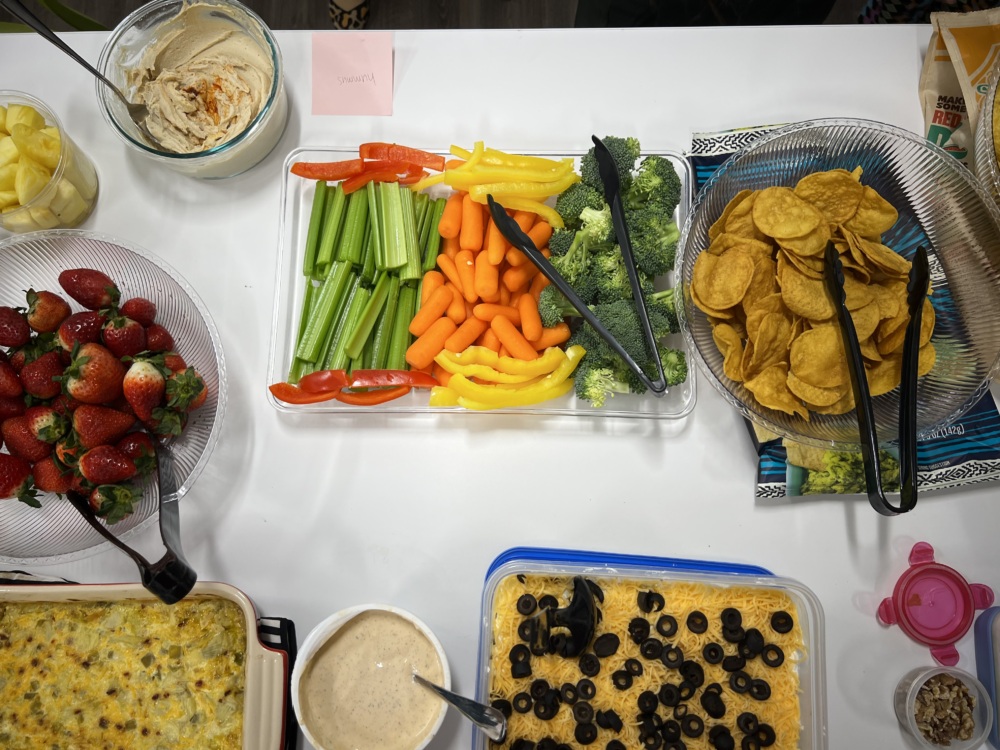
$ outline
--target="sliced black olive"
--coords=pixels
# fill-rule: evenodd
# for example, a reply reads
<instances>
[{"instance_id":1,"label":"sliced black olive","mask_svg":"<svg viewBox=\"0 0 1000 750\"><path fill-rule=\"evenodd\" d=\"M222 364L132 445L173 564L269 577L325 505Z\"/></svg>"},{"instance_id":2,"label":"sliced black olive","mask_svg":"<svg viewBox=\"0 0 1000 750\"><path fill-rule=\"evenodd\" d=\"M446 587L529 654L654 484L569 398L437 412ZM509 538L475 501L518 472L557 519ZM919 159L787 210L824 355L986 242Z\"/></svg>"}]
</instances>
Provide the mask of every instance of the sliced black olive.
<instances>
[{"instance_id":1,"label":"sliced black olive","mask_svg":"<svg viewBox=\"0 0 1000 750\"><path fill-rule=\"evenodd\" d=\"M702 736L704 729L704 723L701 718L693 714L688 714L681 722L681 728L684 734L691 738L696 738Z\"/></svg>"},{"instance_id":2,"label":"sliced black olive","mask_svg":"<svg viewBox=\"0 0 1000 750\"><path fill-rule=\"evenodd\" d=\"M696 610L691 612L687 617L686 624L689 631L696 634L701 634L706 632L708 628L708 618L701 612Z\"/></svg>"},{"instance_id":3,"label":"sliced black olive","mask_svg":"<svg viewBox=\"0 0 1000 750\"><path fill-rule=\"evenodd\" d=\"M642 643L645 639L649 637L650 625L646 619L641 617L636 617L629 622L628 631L631 640L638 645Z\"/></svg>"},{"instance_id":4,"label":"sliced black olive","mask_svg":"<svg viewBox=\"0 0 1000 750\"><path fill-rule=\"evenodd\" d=\"M533 619L524 619L518 626L517 632L519 637L524 641L530 644L534 642L537 632L537 621Z\"/></svg>"},{"instance_id":5,"label":"sliced black olive","mask_svg":"<svg viewBox=\"0 0 1000 750\"><path fill-rule=\"evenodd\" d=\"M745 631L741 626L736 628L723 628L722 631L723 639L729 643L736 644L743 640L745 636Z\"/></svg>"},{"instance_id":6,"label":"sliced black olive","mask_svg":"<svg viewBox=\"0 0 1000 750\"><path fill-rule=\"evenodd\" d=\"M523 574L517 574L516 577L519 582L523 584L526 582L526 576Z\"/></svg>"},{"instance_id":7,"label":"sliced black olive","mask_svg":"<svg viewBox=\"0 0 1000 750\"><path fill-rule=\"evenodd\" d=\"M712 743L716 750L735 750L735 740L727 729L724 733L720 733Z\"/></svg>"},{"instance_id":8,"label":"sliced black olive","mask_svg":"<svg viewBox=\"0 0 1000 750\"><path fill-rule=\"evenodd\" d=\"M663 718L655 713L645 713L637 715L640 720L639 726L641 734L644 734L650 732L658 732L663 723Z\"/></svg>"},{"instance_id":9,"label":"sliced black olive","mask_svg":"<svg viewBox=\"0 0 1000 750\"><path fill-rule=\"evenodd\" d=\"M674 719L681 720L688 712L688 708L686 703L681 703L674 707L673 714Z\"/></svg>"},{"instance_id":10,"label":"sliced black olive","mask_svg":"<svg viewBox=\"0 0 1000 750\"><path fill-rule=\"evenodd\" d=\"M652 660L655 659L659 659L663 650L663 644L658 638L647 638L640 646L640 653L644 658Z\"/></svg>"},{"instance_id":11,"label":"sliced black olive","mask_svg":"<svg viewBox=\"0 0 1000 750\"><path fill-rule=\"evenodd\" d=\"M608 742L606 746L606 750L626 750L624 743L617 739L613 739Z\"/></svg>"},{"instance_id":12,"label":"sliced black olive","mask_svg":"<svg viewBox=\"0 0 1000 750\"><path fill-rule=\"evenodd\" d=\"M584 700L591 700L596 694L596 687L592 681L586 678L583 678L577 682L577 690L579 697Z\"/></svg>"},{"instance_id":13,"label":"sliced black olive","mask_svg":"<svg viewBox=\"0 0 1000 750\"><path fill-rule=\"evenodd\" d=\"M675 646L666 646L663 650L660 660L667 667L673 669L679 668L684 661L684 655L680 648Z\"/></svg>"},{"instance_id":14,"label":"sliced black olive","mask_svg":"<svg viewBox=\"0 0 1000 750\"><path fill-rule=\"evenodd\" d=\"M782 649L778 646L773 644L766 645L761 653L761 660L768 666L774 668L779 667L784 661L784 654Z\"/></svg>"},{"instance_id":15,"label":"sliced black olive","mask_svg":"<svg viewBox=\"0 0 1000 750\"><path fill-rule=\"evenodd\" d=\"M687 745L681 740L679 739L664 745L663 750L687 750Z\"/></svg>"},{"instance_id":16,"label":"sliced black olive","mask_svg":"<svg viewBox=\"0 0 1000 750\"><path fill-rule=\"evenodd\" d=\"M640 713L651 713L655 712L658 706L659 702L657 694L650 690L641 692L637 699L637 706Z\"/></svg>"},{"instance_id":17,"label":"sliced black olive","mask_svg":"<svg viewBox=\"0 0 1000 750\"><path fill-rule=\"evenodd\" d=\"M522 662L516 662L511 665L511 676L516 679L525 678L531 676L532 672L530 662L524 661Z\"/></svg>"},{"instance_id":18,"label":"sliced black olive","mask_svg":"<svg viewBox=\"0 0 1000 750\"><path fill-rule=\"evenodd\" d=\"M755 700L763 701L769 699L771 695L771 689L769 685L765 680L759 679L753 679L749 693Z\"/></svg>"},{"instance_id":19,"label":"sliced black olive","mask_svg":"<svg viewBox=\"0 0 1000 750\"><path fill-rule=\"evenodd\" d=\"M589 587L595 599L600 603L604 604L604 593L601 587L595 582L589 579L586 579L587 586Z\"/></svg>"},{"instance_id":20,"label":"sliced black olive","mask_svg":"<svg viewBox=\"0 0 1000 750\"><path fill-rule=\"evenodd\" d=\"M664 597L659 593L652 591L640 591L637 596L637 602L639 609L645 613L650 613L654 611L661 611L665 604Z\"/></svg>"},{"instance_id":21,"label":"sliced black olive","mask_svg":"<svg viewBox=\"0 0 1000 750\"><path fill-rule=\"evenodd\" d=\"M600 672L601 664L597 656L593 653L588 652L581 656L578 663L580 672L589 677L595 676Z\"/></svg>"},{"instance_id":22,"label":"sliced black olive","mask_svg":"<svg viewBox=\"0 0 1000 750\"><path fill-rule=\"evenodd\" d=\"M559 743L555 746L554 750L572 750L572 747L567 743Z\"/></svg>"},{"instance_id":23,"label":"sliced black olive","mask_svg":"<svg viewBox=\"0 0 1000 750\"><path fill-rule=\"evenodd\" d=\"M537 743L537 750L556 750L560 747L553 738L549 737L544 737Z\"/></svg>"},{"instance_id":24,"label":"sliced black olive","mask_svg":"<svg viewBox=\"0 0 1000 750\"><path fill-rule=\"evenodd\" d=\"M519 613L526 616L531 614L536 610L538 603L535 597L529 593L525 593L519 597L516 604L516 608Z\"/></svg>"},{"instance_id":25,"label":"sliced black olive","mask_svg":"<svg viewBox=\"0 0 1000 750\"><path fill-rule=\"evenodd\" d=\"M760 654L765 646L765 642L763 636L757 628L751 628L745 631L744 639L740 642L738 650L741 655L748 660L754 658Z\"/></svg>"},{"instance_id":26,"label":"sliced black olive","mask_svg":"<svg viewBox=\"0 0 1000 750\"><path fill-rule=\"evenodd\" d=\"M641 737L644 750L658 750L662 747L663 741L661 735L655 731L654 732L648 733Z\"/></svg>"},{"instance_id":27,"label":"sliced black olive","mask_svg":"<svg viewBox=\"0 0 1000 750\"><path fill-rule=\"evenodd\" d=\"M625 660L624 667L625 671L629 673L633 677L642 675L644 670L641 662L633 658Z\"/></svg>"},{"instance_id":28,"label":"sliced black olive","mask_svg":"<svg viewBox=\"0 0 1000 750\"><path fill-rule=\"evenodd\" d=\"M614 710L610 709L602 712L597 712L597 724L603 728L609 729L617 733L621 731L623 727L623 723L621 719ZM602 719L604 723L602 725Z\"/></svg>"},{"instance_id":29,"label":"sliced black olive","mask_svg":"<svg viewBox=\"0 0 1000 750\"><path fill-rule=\"evenodd\" d=\"M668 719L663 724L660 730L662 736L665 742L673 742L679 740L681 736L681 726L679 722L672 719Z\"/></svg>"},{"instance_id":30,"label":"sliced black olive","mask_svg":"<svg viewBox=\"0 0 1000 750\"><path fill-rule=\"evenodd\" d=\"M613 633L605 633L597 638L593 643L593 648L594 652L598 657L605 658L616 653L620 645L620 640L619 636Z\"/></svg>"},{"instance_id":31,"label":"sliced black olive","mask_svg":"<svg viewBox=\"0 0 1000 750\"><path fill-rule=\"evenodd\" d=\"M520 644L513 646L509 654L509 660L513 663L526 662L530 660L530 652L527 646Z\"/></svg>"},{"instance_id":32,"label":"sliced black olive","mask_svg":"<svg viewBox=\"0 0 1000 750\"><path fill-rule=\"evenodd\" d=\"M720 617L723 628L735 629L734 630L742 626L742 614L737 608L728 607L723 610Z\"/></svg>"},{"instance_id":33,"label":"sliced black olive","mask_svg":"<svg viewBox=\"0 0 1000 750\"><path fill-rule=\"evenodd\" d=\"M519 692L513 697L512 704L513 709L519 713L526 713L531 710L532 704L532 700L529 694L525 692Z\"/></svg>"},{"instance_id":34,"label":"sliced black olive","mask_svg":"<svg viewBox=\"0 0 1000 750\"><path fill-rule=\"evenodd\" d=\"M536 747L535 742L525 738L519 738L513 742L511 746L511 750L532 750Z\"/></svg>"},{"instance_id":35,"label":"sliced black olive","mask_svg":"<svg viewBox=\"0 0 1000 750\"><path fill-rule=\"evenodd\" d=\"M708 664L720 664L725 656L723 648L720 644L713 642L706 644L703 650L703 657Z\"/></svg>"},{"instance_id":36,"label":"sliced black olive","mask_svg":"<svg viewBox=\"0 0 1000 750\"><path fill-rule=\"evenodd\" d=\"M758 728L758 719L755 713L749 712L741 712L737 718L736 723L739 729L746 734L755 734Z\"/></svg>"},{"instance_id":37,"label":"sliced black olive","mask_svg":"<svg viewBox=\"0 0 1000 750\"><path fill-rule=\"evenodd\" d=\"M722 667L726 672L734 672L744 669L746 665L746 660L741 655L730 655L723 658Z\"/></svg>"},{"instance_id":38,"label":"sliced black olive","mask_svg":"<svg viewBox=\"0 0 1000 750\"><path fill-rule=\"evenodd\" d=\"M633 678L631 674L625 670L617 670L612 675L612 681L615 687L619 690L626 690L632 687Z\"/></svg>"},{"instance_id":39,"label":"sliced black olive","mask_svg":"<svg viewBox=\"0 0 1000 750\"><path fill-rule=\"evenodd\" d=\"M549 685L547 681L543 679L536 679L530 684L529 693L533 700L537 701L542 699L549 690Z\"/></svg>"},{"instance_id":40,"label":"sliced black olive","mask_svg":"<svg viewBox=\"0 0 1000 750\"><path fill-rule=\"evenodd\" d=\"M583 745L588 745L594 742L597 737L597 729L592 723L581 723L576 725L574 732L574 736L577 742Z\"/></svg>"},{"instance_id":41,"label":"sliced black olive","mask_svg":"<svg viewBox=\"0 0 1000 750\"><path fill-rule=\"evenodd\" d=\"M706 685L703 692L710 693L721 694L723 690L722 686L717 682L713 682Z\"/></svg>"},{"instance_id":42,"label":"sliced black olive","mask_svg":"<svg viewBox=\"0 0 1000 750\"><path fill-rule=\"evenodd\" d=\"M550 636L548 642L548 646L545 652L549 654L564 653L568 647L570 641L565 633L558 633ZM532 652L535 653L535 647L532 645Z\"/></svg>"},{"instance_id":43,"label":"sliced black olive","mask_svg":"<svg viewBox=\"0 0 1000 750\"><path fill-rule=\"evenodd\" d=\"M505 699L497 699L491 702L491 706L499 710L506 718L510 718L512 714L512 706L511 702Z\"/></svg>"},{"instance_id":44,"label":"sliced black olive","mask_svg":"<svg viewBox=\"0 0 1000 750\"><path fill-rule=\"evenodd\" d=\"M673 616L666 614L658 618L656 625L656 629L659 634L664 637L669 638L676 634L678 627L676 619Z\"/></svg>"},{"instance_id":45,"label":"sliced black olive","mask_svg":"<svg viewBox=\"0 0 1000 750\"><path fill-rule=\"evenodd\" d=\"M583 701L578 701L573 707L572 712L575 721L579 723L590 723L594 717L594 711L592 706L589 702Z\"/></svg>"},{"instance_id":46,"label":"sliced black olive","mask_svg":"<svg viewBox=\"0 0 1000 750\"><path fill-rule=\"evenodd\" d=\"M660 688L658 692L658 699L664 706L671 707L676 706L680 701L680 696L678 686L671 683L664 683Z\"/></svg>"},{"instance_id":47,"label":"sliced black olive","mask_svg":"<svg viewBox=\"0 0 1000 750\"><path fill-rule=\"evenodd\" d=\"M576 684L566 683L560 687L560 697L563 702L570 705L574 704L577 700L578 696Z\"/></svg>"},{"instance_id":48,"label":"sliced black olive","mask_svg":"<svg viewBox=\"0 0 1000 750\"><path fill-rule=\"evenodd\" d=\"M721 735L730 734L730 730L724 725L718 724L720 725L714 725L709 731L709 742L714 745L715 740Z\"/></svg>"},{"instance_id":49,"label":"sliced black olive","mask_svg":"<svg viewBox=\"0 0 1000 750\"><path fill-rule=\"evenodd\" d=\"M745 735L742 739L740 745L740 750L760 750L761 746L758 738L754 735Z\"/></svg>"},{"instance_id":50,"label":"sliced black olive","mask_svg":"<svg viewBox=\"0 0 1000 750\"><path fill-rule=\"evenodd\" d=\"M552 595L543 595L537 602L538 608L543 610L548 609L557 609L559 605L558 599Z\"/></svg>"},{"instance_id":51,"label":"sliced black olive","mask_svg":"<svg viewBox=\"0 0 1000 750\"><path fill-rule=\"evenodd\" d=\"M693 660L685 660L678 671L684 679L696 688L701 687L704 683L704 671L701 665L697 662Z\"/></svg>"},{"instance_id":52,"label":"sliced black olive","mask_svg":"<svg viewBox=\"0 0 1000 750\"><path fill-rule=\"evenodd\" d=\"M726 714L726 706L720 694L714 693L703 693L700 698L700 702L702 707L709 716L714 719L720 719Z\"/></svg>"},{"instance_id":53,"label":"sliced black olive","mask_svg":"<svg viewBox=\"0 0 1000 750\"><path fill-rule=\"evenodd\" d=\"M784 611L777 611L772 614L770 622L772 629L776 632L782 634L790 632L795 624L790 614Z\"/></svg>"},{"instance_id":54,"label":"sliced black olive","mask_svg":"<svg viewBox=\"0 0 1000 750\"><path fill-rule=\"evenodd\" d=\"M776 737L774 730L771 726L765 723L760 723L755 734L756 737L759 742L761 747L768 747L774 744Z\"/></svg>"},{"instance_id":55,"label":"sliced black olive","mask_svg":"<svg viewBox=\"0 0 1000 750\"><path fill-rule=\"evenodd\" d=\"M692 697L696 691L695 685L686 680L682 680L678 687L678 690L681 701L687 701Z\"/></svg>"},{"instance_id":56,"label":"sliced black olive","mask_svg":"<svg viewBox=\"0 0 1000 750\"><path fill-rule=\"evenodd\" d=\"M730 674L729 684L731 689L738 694L745 694L750 690L751 684L751 678L746 672L739 670Z\"/></svg>"},{"instance_id":57,"label":"sliced black olive","mask_svg":"<svg viewBox=\"0 0 1000 750\"><path fill-rule=\"evenodd\" d=\"M558 700L550 701L543 700L536 700L533 706L534 715L538 718L546 721L555 717L558 712L559 705Z\"/></svg>"}]
</instances>

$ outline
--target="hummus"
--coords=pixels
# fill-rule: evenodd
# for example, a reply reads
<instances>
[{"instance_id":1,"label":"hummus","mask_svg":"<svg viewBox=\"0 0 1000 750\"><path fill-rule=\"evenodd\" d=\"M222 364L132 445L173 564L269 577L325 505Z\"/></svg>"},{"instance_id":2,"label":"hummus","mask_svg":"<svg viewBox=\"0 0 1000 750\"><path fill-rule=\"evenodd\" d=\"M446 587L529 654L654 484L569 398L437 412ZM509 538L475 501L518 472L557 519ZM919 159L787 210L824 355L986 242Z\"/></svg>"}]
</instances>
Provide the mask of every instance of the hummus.
<instances>
[{"instance_id":1,"label":"hummus","mask_svg":"<svg viewBox=\"0 0 1000 750\"><path fill-rule=\"evenodd\" d=\"M215 7L198 3L185 6L179 14L165 23L146 50L138 67L128 72L128 82L137 102L144 103L150 111L145 124L164 150L185 154L205 151L231 140L247 129L261 111L271 92L274 74L271 56L263 39L255 39Z\"/></svg>"}]
</instances>

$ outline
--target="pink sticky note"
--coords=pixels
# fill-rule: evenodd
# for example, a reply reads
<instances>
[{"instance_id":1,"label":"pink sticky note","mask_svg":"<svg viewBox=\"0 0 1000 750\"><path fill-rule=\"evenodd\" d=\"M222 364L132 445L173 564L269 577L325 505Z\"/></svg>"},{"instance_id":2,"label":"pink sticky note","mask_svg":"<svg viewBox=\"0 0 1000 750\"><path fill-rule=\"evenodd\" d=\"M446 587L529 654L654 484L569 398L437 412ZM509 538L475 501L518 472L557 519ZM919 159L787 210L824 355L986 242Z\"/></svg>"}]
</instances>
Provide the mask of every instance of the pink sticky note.
<instances>
[{"instance_id":1,"label":"pink sticky note","mask_svg":"<svg viewBox=\"0 0 1000 750\"><path fill-rule=\"evenodd\" d=\"M393 36L391 32L356 32L328 31L313 33L312 38L312 114L317 115L391 115L393 84Z\"/></svg>"}]
</instances>

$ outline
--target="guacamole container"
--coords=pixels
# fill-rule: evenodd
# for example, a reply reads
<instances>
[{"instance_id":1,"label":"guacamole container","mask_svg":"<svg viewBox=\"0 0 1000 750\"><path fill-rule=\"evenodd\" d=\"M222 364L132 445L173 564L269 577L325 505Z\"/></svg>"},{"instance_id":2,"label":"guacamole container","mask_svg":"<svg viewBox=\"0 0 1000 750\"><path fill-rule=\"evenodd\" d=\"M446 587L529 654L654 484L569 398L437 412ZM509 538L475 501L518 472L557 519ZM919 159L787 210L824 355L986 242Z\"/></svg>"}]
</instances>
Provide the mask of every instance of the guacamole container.
<instances>
[{"instance_id":1,"label":"guacamole container","mask_svg":"<svg viewBox=\"0 0 1000 750\"><path fill-rule=\"evenodd\" d=\"M701 584L708 587L712 597L724 596L727 589L751 588L774 598L791 600L801 634L801 648L787 656L798 682L799 720L798 750L825 750L827 743L824 642L824 617L820 602L812 591L798 581L776 576L762 567L717 562L560 549L519 547L502 552L488 568L482 596L476 698L483 703L490 703L491 658L499 616L498 589L513 576L523 582L525 576L582 577L600 587L620 581L635 581L640 592L648 585L650 589L677 584ZM704 716L704 743L711 728L718 721L709 718L698 704L704 691L698 688L690 701L691 713ZM617 670L625 654L623 650L603 660L602 671ZM474 730L472 750L488 750L490 743L483 733ZM630 617L641 612L636 608L631 613L603 611L598 623L621 616ZM645 618L660 625L656 616L670 612L670 601ZM594 745L601 747L616 735L601 731ZM701 652L686 655L685 659L704 663ZM599 697L593 700L594 710L604 708ZM721 644L727 652L737 647L731 642ZM622 715L621 720L634 723L635 715ZM729 700L730 685L723 687L723 698ZM687 624L679 615L677 627L683 630ZM740 735L733 731L736 747L740 747ZM584 653L598 650L595 641ZM670 642L669 633L660 630L666 642ZM508 733L508 745L515 739ZM767 638L771 631L761 628ZM667 711L661 703L659 712ZM705 681L711 682L706 672Z\"/></svg>"}]
</instances>

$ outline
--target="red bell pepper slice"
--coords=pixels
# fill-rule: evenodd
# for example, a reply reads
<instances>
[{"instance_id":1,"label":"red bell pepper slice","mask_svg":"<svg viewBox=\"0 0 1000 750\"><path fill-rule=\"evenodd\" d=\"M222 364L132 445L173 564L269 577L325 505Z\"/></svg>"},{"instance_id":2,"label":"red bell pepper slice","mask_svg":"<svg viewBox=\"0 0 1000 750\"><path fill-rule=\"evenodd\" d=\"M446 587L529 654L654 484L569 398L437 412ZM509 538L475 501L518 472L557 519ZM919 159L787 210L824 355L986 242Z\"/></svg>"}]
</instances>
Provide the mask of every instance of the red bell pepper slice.
<instances>
[{"instance_id":1,"label":"red bell pepper slice","mask_svg":"<svg viewBox=\"0 0 1000 750\"><path fill-rule=\"evenodd\" d=\"M440 384L433 376L423 372L402 370L368 369L352 370L350 388L372 388L398 386L402 385L420 388L430 388Z\"/></svg>"},{"instance_id":2,"label":"red bell pepper slice","mask_svg":"<svg viewBox=\"0 0 1000 750\"><path fill-rule=\"evenodd\" d=\"M305 391L299 387L286 382L281 382L269 385L269 390L276 399L285 403L300 405L318 403L333 400L339 398L340 391L336 390L317 393L312 393Z\"/></svg>"},{"instance_id":3,"label":"red bell pepper slice","mask_svg":"<svg viewBox=\"0 0 1000 750\"><path fill-rule=\"evenodd\" d=\"M437 171L444 171L445 163L444 156L433 154L429 152L400 145L380 142L362 143L359 149L359 154L362 159L379 159L407 161L420 166Z\"/></svg>"},{"instance_id":4,"label":"red bell pepper slice","mask_svg":"<svg viewBox=\"0 0 1000 750\"><path fill-rule=\"evenodd\" d=\"M421 166L410 162L398 160L373 160L364 162L364 171L391 171L401 175L410 175L415 174L421 171Z\"/></svg>"},{"instance_id":5,"label":"red bell pepper slice","mask_svg":"<svg viewBox=\"0 0 1000 750\"><path fill-rule=\"evenodd\" d=\"M363 160L359 158L334 162L295 162L291 168L291 172L295 175L310 179L329 181L339 181L361 173L366 169Z\"/></svg>"},{"instance_id":6,"label":"red bell pepper slice","mask_svg":"<svg viewBox=\"0 0 1000 750\"><path fill-rule=\"evenodd\" d=\"M345 194L350 194L363 187L368 183L373 181L378 182L399 182L399 175L394 171L366 171L342 181L343 190Z\"/></svg>"},{"instance_id":7,"label":"red bell pepper slice","mask_svg":"<svg viewBox=\"0 0 1000 750\"><path fill-rule=\"evenodd\" d=\"M298 386L304 391L311 393L327 393L333 391L338 391L349 386L350 382L344 369L337 370L321 370L310 373L300 378Z\"/></svg>"},{"instance_id":8,"label":"red bell pepper slice","mask_svg":"<svg viewBox=\"0 0 1000 750\"><path fill-rule=\"evenodd\" d=\"M410 175L402 175L399 180L400 185L412 185L430 175L426 170L420 170L418 173Z\"/></svg>"},{"instance_id":9,"label":"red bell pepper slice","mask_svg":"<svg viewBox=\"0 0 1000 750\"><path fill-rule=\"evenodd\" d=\"M372 390L365 392L358 392L342 391L337 394L337 398L340 402L351 405L364 406L371 406L381 404L403 396L410 392L411 386L405 385L401 385L390 388L383 388Z\"/></svg>"}]
</instances>

